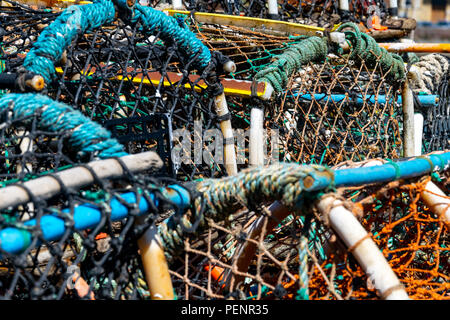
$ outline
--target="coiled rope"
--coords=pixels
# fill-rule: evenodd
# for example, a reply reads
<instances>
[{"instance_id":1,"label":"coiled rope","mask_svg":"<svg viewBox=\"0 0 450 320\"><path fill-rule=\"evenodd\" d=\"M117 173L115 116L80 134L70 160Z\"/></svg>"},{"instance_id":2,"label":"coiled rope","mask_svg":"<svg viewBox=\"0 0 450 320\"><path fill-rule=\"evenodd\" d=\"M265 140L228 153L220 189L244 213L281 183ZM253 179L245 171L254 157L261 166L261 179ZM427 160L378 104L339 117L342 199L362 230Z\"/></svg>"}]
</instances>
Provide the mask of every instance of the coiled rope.
<instances>
[{"instance_id":1,"label":"coiled rope","mask_svg":"<svg viewBox=\"0 0 450 320\"><path fill-rule=\"evenodd\" d=\"M419 76L418 78L411 82L411 87L415 93L420 93L431 94L435 93L438 87L441 83L443 79L448 75L449 69L450 64L448 59L442 55L435 53L424 56L422 56L418 62L412 65L418 70Z\"/></svg>"},{"instance_id":2,"label":"coiled rope","mask_svg":"<svg viewBox=\"0 0 450 320\"><path fill-rule=\"evenodd\" d=\"M112 0L94 0L93 4L70 6L53 22L43 30L37 41L30 50L25 59L23 66L26 70L42 76L47 84L56 76L55 63L61 59L62 55L78 34L82 34L100 27L105 24L114 21L116 9ZM133 24L140 23L142 32L151 35L158 35L163 41L176 42L179 48L188 60L193 60L193 66L203 70L211 62L211 54L207 47L189 30L180 26L176 19L150 7L146 7L136 4L131 13L125 12L124 16ZM121 2L117 9L125 11Z\"/></svg>"},{"instance_id":3,"label":"coiled rope","mask_svg":"<svg viewBox=\"0 0 450 320\"><path fill-rule=\"evenodd\" d=\"M376 42L376 40L369 35L361 32L356 24L347 22L341 25L335 30L338 32L342 31L345 35L346 40L350 42L351 46L349 57L352 60L358 65L364 64L369 68L375 68L378 64L386 78L386 79L392 83L399 81L404 80L406 76L404 62L400 55L390 53L385 49L379 46ZM352 29L350 30L345 30L343 29Z\"/></svg>"},{"instance_id":4,"label":"coiled rope","mask_svg":"<svg viewBox=\"0 0 450 320\"><path fill-rule=\"evenodd\" d=\"M30 94L6 94L0 100L0 111L9 109L12 113L11 120L27 118L34 115L39 114L37 126L41 129L57 132L64 131L69 132L68 142L71 147L78 151L78 156L81 157L88 153L92 153L102 159L127 155L123 147L117 140L112 138L110 132L100 125L87 118L80 112L73 109L69 106L55 101L46 96L28 93Z\"/></svg>"},{"instance_id":5,"label":"coiled rope","mask_svg":"<svg viewBox=\"0 0 450 320\"><path fill-rule=\"evenodd\" d=\"M70 6L59 15L57 19L44 29L28 53L24 61L23 66L26 70L33 72L42 76L47 84L54 78L56 73L54 64L60 60L65 49L70 45L77 35L99 27L106 23L113 22L115 15L115 9L111 0L94 0L93 4Z\"/></svg>"},{"instance_id":6,"label":"coiled rope","mask_svg":"<svg viewBox=\"0 0 450 320\"><path fill-rule=\"evenodd\" d=\"M301 68L301 66L311 62L320 62L324 61L328 52L327 42L326 38L314 37L309 37L299 43L288 48L280 55L275 57L273 62L255 75L255 80L262 81L270 83L276 92L280 92L285 89L290 76Z\"/></svg>"}]
</instances>

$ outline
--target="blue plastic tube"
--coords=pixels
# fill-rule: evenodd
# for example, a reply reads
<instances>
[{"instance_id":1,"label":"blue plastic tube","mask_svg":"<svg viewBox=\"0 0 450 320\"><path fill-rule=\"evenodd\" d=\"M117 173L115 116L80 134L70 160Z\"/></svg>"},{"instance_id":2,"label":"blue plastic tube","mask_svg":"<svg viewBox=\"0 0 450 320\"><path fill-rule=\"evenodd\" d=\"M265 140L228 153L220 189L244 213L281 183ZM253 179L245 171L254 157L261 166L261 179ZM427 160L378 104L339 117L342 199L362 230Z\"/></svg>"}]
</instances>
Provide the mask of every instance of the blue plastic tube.
<instances>
[{"instance_id":1,"label":"blue plastic tube","mask_svg":"<svg viewBox=\"0 0 450 320\"><path fill-rule=\"evenodd\" d=\"M378 166L354 168L343 169L334 171L334 183L336 187L352 186L356 186L374 183L379 183L392 181L400 179L404 179L416 177L435 171L440 171L446 168L450 165L450 152L439 154L432 154L427 156L419 157L404 161L395 162L391 162Z\"/></svg>"},{"instance_id":2,"label":"blue plastic tube","mask_svg":"<svg viewBox=\"0 0 450 320\"><path fill-rule=\"evenodd\" d=\"M341 103L343 100L348 99L351 101L352 97L344 94L332 94L330 95L321 93L312 95L310 94L296 94L291 95L299 98L299 101L309 102L314 100L326 103L327 102ZM363 102L368 102L371 104L375 104L376 101L381 104L386 103L386 95L379 95L376 97L373 95L368 95L364 97L358 95L355 102L359 107L365 103ZM421 104L425 107L430 107L437 106L439 102L439 95L416 95ZM398 96L397 101L398 104L402 104L402 100L401 96ZM390 99L392 102L392 97Z\"/></svg>"},{"instance_id":3,"label":"blue plastic tube","mask_svg":"<svg viewBox=\"0 0 450 320\"><path fill-rule=\"evenodd\" d=\"M9 227L0 231L0 249L11 254L17 254L23 252L30 244L32 240L32 236L30 232L24 229L13 227ZM74 208L74 210L72 218L74 222L74 229L79 231L95 227L101 222L102 216L101 209L95 205L89 204L82 204ZM64 234L66 230L65 220L56 214L50 214L41 217L40 222L40 227L43 238L47 241L52 241L59 240ZM187 190L177 185L171 185L165 189L164 193L166 197L180 208L185 209L190 205L190 196ZM128 208L117 200L117 198L113 198L110 202L111 212L111 221L119 221L127 217L130 214ZM128 192L120 195L121 198L130 204L136 203L136 195L132 192ZM139 203L139 215L148 213L149 205L143 196ZM30 227L37 225L36 219L32 219L24 223L25 226ZM158 206L158 202L151 193L150 196L151 200ZM63 209L62 213L70 213L70 209Z\"/></svg>"},{"instance_id":4,"label":"blue plastic tube","mask_svg":"<svg viewBox=\"0 0 450 320\"><path fill-rule=\"evenodd\" d=\"M450 166L450 152L439 154L433 154L426 156L413 158L405 161L393 162L378 166L342 169L333 171L333 175L316 175L317 179L306 191L310 192L323 190L333 184L335 187L356 186L374 183L379 183L420 176L429 173L446 169ZM31 233L23 229L9 227L0 231L0 248L8 253L15 254L22 252L28 247L32 239ZM101 219L101 212L99 208L90 204L83 204L75 207L73 218L76 230L83 230L97 226ZM40 221L40 227L43 237L47 241L54 241L60 239L66 231L65 222L63 218L51 214L42 217ZM177 185L172 185L166 189L166 197L181 208L188 208L190 204L190 197L187 190ZM112 199L110 203L111 207L111 221L117 221L127 217L129 213L127 207L123 205L116 199ZM136 202L136 195L131 192L120 195L124 200L131 204ZM139 205L139 212L144 215L148 210L148 204L142 196ZM35 226L37 220L33 219L23 224L27 226ZM69 213L68 208L62 211Z\"/></svg>"}]
</instances>

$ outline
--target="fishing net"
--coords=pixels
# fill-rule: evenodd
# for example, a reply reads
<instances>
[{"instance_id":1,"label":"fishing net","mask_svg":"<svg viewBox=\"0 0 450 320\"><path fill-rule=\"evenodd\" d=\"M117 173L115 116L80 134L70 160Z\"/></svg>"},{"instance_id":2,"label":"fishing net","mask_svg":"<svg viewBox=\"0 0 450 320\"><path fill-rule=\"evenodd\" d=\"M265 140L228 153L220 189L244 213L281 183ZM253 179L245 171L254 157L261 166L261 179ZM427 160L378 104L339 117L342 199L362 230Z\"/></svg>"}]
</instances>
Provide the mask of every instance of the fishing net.
<instances>
[{"instance_id":1,"label":"fishing net","mask_svg":"<svg viewBox=\"0 0 450 320\"><path fill-rule=\"evenodd\" d=\"M273 17L269 14L267 1L243 0L225 1L183 1L184 7L188 10L194 10L202 12L219 13L223 13L233 15L237 14L250 17L265 18L271 17L279 20L324 27L331 27L335 24L346 21L361 22L366 25L372 15L377 15L382 19L389 17L389 13L384 1L361 1L357 0L349 1L349 12L344 12L339 9L338 1L323 1L319 0L313 1L306 1L288 0L278 1L278 16ZM152 2L153 7L161 4L161 1L157 2Z\"/></svg>"},{"instance_id":2,"label":"fishing net","mask_svg":"<svg viewBox=\"0 0 450 320\"><path fill-rule=\"evenodd\" d=\"M450 104L449 72L449 61L448 57L438 54L431 54L420 57L414 65L418 72L419 78L412 83L412 87L415 97L415 110L424 116L423 144L422 149L426 152L430 152L434 150L443 150L448 149L450 145L449 134ZM434 107L430 108L425 107L420 103L419 99L421 95L436 95L438 100Z\"/></svg>"},{"instance_id":3,"label":"fishing net","mask_svg":"<svg viewBox=\"0 0 450 320\"><path fill-rule=\"evenodd\" d=\"M117 139L125 145L128 152L134 153L150 150L156 150L165 162L164 173L173 176L178 175L185 179L191 179L195 176L213 176L221 173L224 168L211 157L210 163L194 162L188 155L183 163L173 163L171 150L183 147L176 142L188 134L193 143L194 122L201 123L203 130L215 129L218 125L214 108L214 98L217 90L210 79L195 70L192 65L195 59L188 60L176 42L162 41L159 35L162 31L156 31L154 35L150 36L141 31L142 26L138 24L131 26L120 20L115 21L77 36L64 54L64 58L56 64L56 76L43 93L58 101L65 102L73 106L92 119L109 129ZM9 31L4 37L3 48L4 72L16 72L24 62L25 54L29 51L35 30L24 29L20 39L31 39L26 46L17 47L10 37L21 26L16 24L17 16L4 15L11 26L4 25ZM33 19L42 19L42 12L33 12ZM39 23L43 24L49 22L50 18Z\"/></svg>"},{"instance_id":4,"label":"fishing net","mask_svg":"<svg viewBox=\"0 0 450 320\"><path fill-rule=\"evenodd\" d=\"M178 209L162 195L163 182L152 178L152 169L140 175L126 173L119 179L96 179L90 186L77 190L62 186L62 192L48 200L35 197L24 205L14 208L2 210L1 219L2 235L1 288L0 292L3 299L112 299L118 300L139 299L149 299L150 295L143 273L142 263L137 242L146 230L162 218L161 213ZM83 209L97 214L94 225L91 220L83 224L79 219ZM118 206L127 209L128 215L117 218L114 213ZM137 217L142 206L148 206L146 218L137 222ZM52 230L52 217L58 221L54 228L60 227L59 231Z\"/></svg>"},{"instance_id":5,"label":"fishing net","mask_svg":"<svg viewBox=\"0 0 450 320\"><path fill-rule=\"evenodd\" d=\"M209 211L202 211L199 198L191 201L201 208L191 209L192 226L180 224L179 209L162 190L168 183L168 175L182 181L226 176L225 168L208 146L210 141L198 141L197 133L220 128L219 124L226 119L216 115L215 103L220 91L217 76L240 82L246 93L235 95L223 79L233 129L248 131L250 123L250 108L264 108L267 155L277 161L328 165L378 158L397 158L402 156L402 119L399 85L386 70L383 56L371 61L337 52L318 62L308 62L299 70L286 76L281 90L265 103L252 94L251 85L256 74L264 70L288 49L303 43L305 37L283 37L237 27L201 24L183 16L177 16L177 22L182 29L190 28L214 54L215 69L198 66L198 56L187 56L182 42L168 41L161 28L149 36L140 23L131 24L125 18L108 20L102 26L78 33L56 65L56 73L42 93L52 100L22 100L22 104L5 102L2 111L2 150L4 186L100 158L108 158L154 150L161 156L165 168L137 175L124 170L119 179L94 178L93 183L78 190L61 187L62 191L48 199L33 198L17 206L3 209L2 230L30 230L29 243L14 254L4 249L2 288L4 298L41 299L80 298L87 299L143 299L151 297L145 282L137 241L149 227L158 226L170 268L175 292L179 299L282 299L377 298L376 292L361 269L324 221L314 214L310 204L304 203L303 214L282 213L275 218L268 209L272 202L261 201L258 194L248 201L240 198L225 215L212 219ZM427 180L412 179L404 184L370 185L340 192L360 211L361 222L385 255L410 296L417 299L440 299L448 297L446 261L448 235L443 223L418 198ZM50 12L25 9L11 2L12 6L3 9L2 62L4 72L18 72L42 28L57 17ZM34 218L40 221L45 214L58 214L66 227L58 239L46 240L38 228L25 225L23 221ZM51 115L45 113L54 100L72 105L73 110L59 103L61 114L76 112L76 120L90 124L84 137L76 125L52 127ZM98 208L100 222L81 231L74 227L73 209L82 205ZM145 199L151 210L144 223L136 226L137 210ZM132 213L124 219L113 220L111 213L118 201ZM226 55L236 62L237 70L231 74L217 69ZM434 178L444 192L448 193L448 174ZM248 150L244 145L238 169L247 167ZM30 113L19 113L13 106L28 104L35 106ZM186 155L182 163L172 161L173 151ZM34 23L31 28L20 28L23 17ZM68 282L74 275L82 278L76 288ZM243 261L238 253L246 247L251 253ZM144 195L132 201L124 192ZM163 220L171 215L175 225ZM194 155L204 148L199 161ZM172 240L174 230L182 237ZM222 184L210 184L213 191ZM17 85L8 90L18 91Z\"/></svg>"},{"instance_id":6,"label":"fishing net","mask_svg":"<svg viewBox=\"0 0 450 320\"><path fill-rule=\"evenodd\" d=\"M258 201L262 195L246 191L239 200L235 200L236 210L221 222L210 215L197 237L189 237L183 244L183 253L172 259L171 267L174 285L180 298L189 299L229 299L246 300L275 299L352 300L379 299L380 295L371 279L351 254L354 249L346 247L324 217L305 199L301 210L283 209L278 205ZM448 223L423 202L421 194L432 179L443 191L448 193L448 173L380 184L364 185L352 188L339 188L336 197L346 198L346 207L356 216L383 254L410 298L420 300L448 300ZM228 209L226 202L213 204L218 211L223 206ZM349 162L338 167L340 169L357 165ZM271 185L273 197L277 197L278 188ZM297 178L296 168L292 167L289 171ZM225 185L217 183L218 194ZM223 198L212 196L217 201ZM442 196L447 202L450 197ZM278 176L272 179L278 182Z\"/></svg>"},{"instance_id":7,"label":"fishing net","mask_svg":"<svg viewBox=\"0 0 450 320\"><path fill-rule=\"evenodd\" d=\"M220 122L214 109L214 87L205 85L207 76L193 69L187 74L182 67L190 64L174 43L161 42L158 32L150 37L139 30L139 24L132 27L119 20L78 36L66 52L64 59L57 68L57 78L47 87L47 94L55 99L75 106L86 115L106 126L132 153L144 150L158 150L166 165L165 172L187 179L224 175L224 169L216 154L193 156L199 140L210 145L217 142L203 141L194 124L200 124L202 132L217 129ZM402 144L400 134L402 129L400 107L397 87L390 85L380 67L382 61L374 66L354 65L354 61L346 56L329 56L324 63L304 66L300 73L291 74L285 90L265 105L267 134L278 138L279 142L269 140L268 148L280 150L279 160L333 165L344 160L363 160L369 157L399 157ZM235 62L237 70L227 76L231 79L251 81L255 74L269 65L272 59L288 48L301 42L304 38L270 35L238 27L203 24L191 20L185 15L178 15L177 19L190 27L210 50L226 55ZM232 127L248 133L250 108L262 104L252 98L247 82L247 98L226 95L231 114ZM6 71L15 71L21 64L27 48L23 48L12 55L5 54ZM172 162L171 151L184 155L181 164ZM239 168L245 167L245 150L239 152ZM181 143L181 139L190 139L189 143Z\"/></svg>"},{"instance_id":8,"label":"fishing net","mask_svg":"<svg viewBox=\"0 0 450 320\"><path fill-rule=\"evenodd\" d=\"M139 169L140 174L132 173L122 157L127 155L119 142L111 137L110 132L72 108L42 95L30 94L6 94L0 98L1 136L1 169L2 199L0 218L0 271L0 298L6 299L144 299L150 296L143 275L137 242L146 230L167 215L178 211L178 207L163 194L167 183L163 178L156 178L155 172L162 168L156 160ZM112 162L103 164L104 168L116 167L115 172L106 175L98 170L97 160L111 158ZM137 217L143 211L148 214L137 222ZM64 171L73 173L65 178L60 173Z\"/></svg>"},{"instance_id":9,"label":"fishing net","mask_svg":"<svg viewBox=\"0 0 450 320\"><path fill-rule=\"evenodd\" d=\"M265 112L265 127L267 131L267 155L270 159L272 152L280 155L273 160L333 165L346 160L359 161L375 157L400 158L402 151L402 123L401 100L399 92L399 83L393 83L382 66L385 62L381 56L371 65L348 55L333 54L327 56L323 62L317 63L309 62L298 71L291 74L286 74L285 86L281 92L274 94L271 101L263 102L248 98L244 98L228 95L227 100L231 111L234 115L233 127L249 129L251 107L262 107ZM218 50L235 61L238 70L231 75L234 79L252 81L255 74L268 67L275 58L289 48L302 43L305 37L285 37L265 34L238 27L213 25L196 23L193 28L211 50Z\"/></svg>"}]
</instances>

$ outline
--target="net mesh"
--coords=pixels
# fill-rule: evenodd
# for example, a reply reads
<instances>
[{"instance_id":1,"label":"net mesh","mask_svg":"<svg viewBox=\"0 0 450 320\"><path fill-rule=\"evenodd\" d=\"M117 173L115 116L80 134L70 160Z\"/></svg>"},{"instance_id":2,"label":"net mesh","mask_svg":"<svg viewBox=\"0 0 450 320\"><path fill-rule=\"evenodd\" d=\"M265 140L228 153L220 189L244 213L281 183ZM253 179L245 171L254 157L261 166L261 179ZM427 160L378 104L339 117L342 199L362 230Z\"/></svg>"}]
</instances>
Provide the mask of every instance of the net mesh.
<instances>
[{"instance_id":1,"label":"net mesh","mask_svg":"<svg viewBox=\"0 0 450 320\"><path fill-rule=\"evenodd\" d=\"M2 229L13 228L20 230L26 230L31 234L29 246L20 254L13 254L2 251L1 271L1 295L3 299L113 299L117 300L140 299L149 299L150 295L143 274L143 269L137 241L143 234L145 230L161 219L162 208L156 209L146 217L145 221L136 222L138 212L128 197L121 197L122 194L132 192L142 195L135 201L138 207L145 198L145 193L163 186L161 182L152 178L152 173L148 172L144 175L131 175L128 179L124 177L117 181L102 179L95 182L90 187L75 191L67 190L48 200L36 199L11 210L3 210L1 218ZM38 223L45 223L45 217L49 215L57 215L66 226L64 233L58 240L50 241L46 240L39 228L24 225L24 221L35 218ZM74 217L74 208L80 205L98 209L100 215L98 224L85 230L80 230L76 227ZM114 222L111 217L111 201L118 201L129 207L130 217ZM160 194L155 193L159 206L166 205L166 210L170 209L170 203Z\"/></svg>"},{"instance_id":2,"label":"net mesh","mask_svg":"<svg viewBox=\"0 0 450 320\"><path fill-rule=\"evenodd\" d=\"M206 229L200 238L190 239L184 243L184 254L179 257L172 268L173 280L178 296L187 299L202 299L229 298L249 300L270 299L353 300L370 299L380 299L370 279L336 234L327 225L322 218L313 212L302 216L286 213L282 220L265 206L258 203L253 205L258 209L241 208L226 221L218 223L210 220ZM432 177L426 176L419 179L347 189L339 189L339 194L347 198L364 227L379 248L411 298L419 300L448 300L448 231L442 218L432 212L419 197ZM435 181L442 190L448 190L448 174ZM301 277L302 273L308 275L307 287L309 292L305 298ZM259 218L261 223L257 233L251 228ZM301 263L303 250L308 258L307 264ZM242 246L247 246L247 256L240 254ZM302 248L302 240L308 238L306 247ZM251 261L243 263L242 259Z\"/></svg>"},{"instance_id":3,"label":"net mesh","mask_svg":"<svg viewBox=\"0 0 450 320\"><path fill-rule=\"evenodd\" d=\"M164 171L125 175L119 179L96 179L92 185L78 190L65 189L50 199L33 199L16 207L2 210L1 228L14 227L31 231L31 245L18 256L2 251L0 296L7 299L146 299L150 297L136 240L151 226L164 225L163 220L179 210L158 191L168 184L167 176L183 181L226 176L224 167L208 147L210 140L199 145L212 155L209 162L196 161L190 155L180 165L172 161L171 154L174 149L189 155L195 152L195 125L200 122L203 131L220 128L214 105L215 94L207 75L191 67L176 43L163 42L158 31L153 36L143 35L138 26L130 26L119 19L109 24L78 36L67 50L65 59L58 64L57 76L44 93L56 101L67 103L93 121L109 129L130 154L156 150L166 164ZM378 295L373 285L346 247L312 208L305 208L307 215L291 215L291 211L276 217L268 210L271 203L253 203L241 206L222 221L207 220L207 227L199 234L189 234L183 239L184 251L170 260L170 271L176 296L180 299L377 299ZM389 82L379 63L373 68L340 55L328 55L323 64L310 63L289 77L286 88L265 104L247 93L245 97L227 96L233 128L249 131L250 110L257 105L264 108L268 157L278 161L331 166L376 158L393 159L402 157L402 118L399 87ZM362 223L384 255L412 299L448 299L448 230L444 222L423 203L419 196L430 176L398 183L380 184L339 190L339 194L350 200ZM12 118L10 108L1 111L1 180L4 187L96 159L96 153L79 154L68 141L71 130L56 131L39 127L42 110L21 118ZM224 75L231 80L242 80L249 85L255 75L286 49L301 42L303 38L267 34L238 27L199 23L179 14L179 24L185 23L211 51L221 52L236 62L237 72ZM58 15L49 11L31 9L9 1L1 9L2 38L1 59L3 72L15 72L43 28ZM447 78L434 93L440 96L439 107L427 109L423 150L430 151L448 149L444 126L433 127L434 119L446 119L448 100ZM154 193L158 202L143 224L136 225L137 214L133 205L126 205L133 214L117 222L111 219L112 198L127 203L121 194L131 191L137 194ZM336 5L326 0L319 17L313 16L317 2L281 3L283 18L311 23L337 11ZM57 213L68 225L64 235L56 241L46 241L37 228L23 226L24 221ZM82 231L74 229L72 217L74 208L86 203L101 210L101 223ZM445 193L449 193L449 175L445 173L432 178ZM247 137L239 157L238 169L248 167ZM245 261L239 259L242 248L255 252ZM300 6L299 16L289 16L287 11ZM76 286L71 285L74 274L82 278ZM184 139L189 140L189 150L184 150ZM246 15L252 15L250 6Z\"/></svg>"},{"instance_id":4,"label":"net mesh","mask_svg":"<svg viewBox=\"0 0 450 320\"><path fill-rule=\"evenodd\" d=\"M382 20L389 16L388 9L384 1L363 1L355 0L349 1L349 10L351 14L346 14L339 10L339 6L338 1L318 0L296 1L298 0L283 0L278 2L278 15L275 19L279 20L317 26L326 27L331 27L335 24L345 21L361 22L366 25L370 17L374 14L378 15ZM202 12L223 13L232 15L236 14L250 17L265 18L270 17L268 7L268 2L264 1L246 0L242 1L238 0L232 1L183 1L184 7L188 10L194 10ZM151 6L162 6L164 1L153 1Z\"/></svg>"}]
</instances>

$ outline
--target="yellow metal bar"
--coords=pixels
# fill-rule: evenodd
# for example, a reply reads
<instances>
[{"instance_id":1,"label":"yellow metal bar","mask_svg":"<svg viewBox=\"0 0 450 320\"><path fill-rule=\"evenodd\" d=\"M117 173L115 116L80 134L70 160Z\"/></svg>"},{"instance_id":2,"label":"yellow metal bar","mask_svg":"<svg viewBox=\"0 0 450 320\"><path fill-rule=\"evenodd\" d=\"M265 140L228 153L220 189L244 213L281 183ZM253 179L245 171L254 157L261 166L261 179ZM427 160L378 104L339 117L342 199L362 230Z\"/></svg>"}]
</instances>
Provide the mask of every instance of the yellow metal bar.
<instances>
[{"instance_id":1,"label":"yellow metal bar","mask_svg":"<svg viewBox=\"0 0 450 320\"><path fill-rule=\"evenodd\" d=\"M252 81L228 79L221 79L224 89L224 94L230 96L251 97L251 89ZM160 84L161 80L161 74L158 72L148 72L146 77L142 77L142 73L136 74L133 78L121 75L117 75L109 80L124 81L131 81L137 84L152 85L156 86ZM172 86L182 78L182 74L172 72L168 72L162 82L163 87L168 87ZM198 92L208 87L203 81L198 81L193 88L190 82L183 85L186 89L192 89ZM266 95L268 88L263 81L256 86L256 93L257 97L262 97ZM190 79L193 84L199 76L195 75L191 75ZM83 75L88 76L94 73L96 71L92 71L88 72L82 72ZM55 69L58 74L62 74L63 72L62 68L58 67Z\"/></svg>"},{"instance_id":2,"label":"yellow metal bar","mask_svg":"<svg viewBox=\"0 0 450 320\"><path fill-rule=\"evenodd\" d=\"M309 36L316 35L323 33L324 28L283 21L250 17L229 15L213 13L193 12L192 14L197 21L204 23L238 26L239 27L253 28L271 30L281 32L288 34L309 35ZM163 11L172 16L176 14L183 14L190 15L191 11L174 10L168 9ZM333 30L337 27L336 25Z\"/></svg>"}]
</instances>

